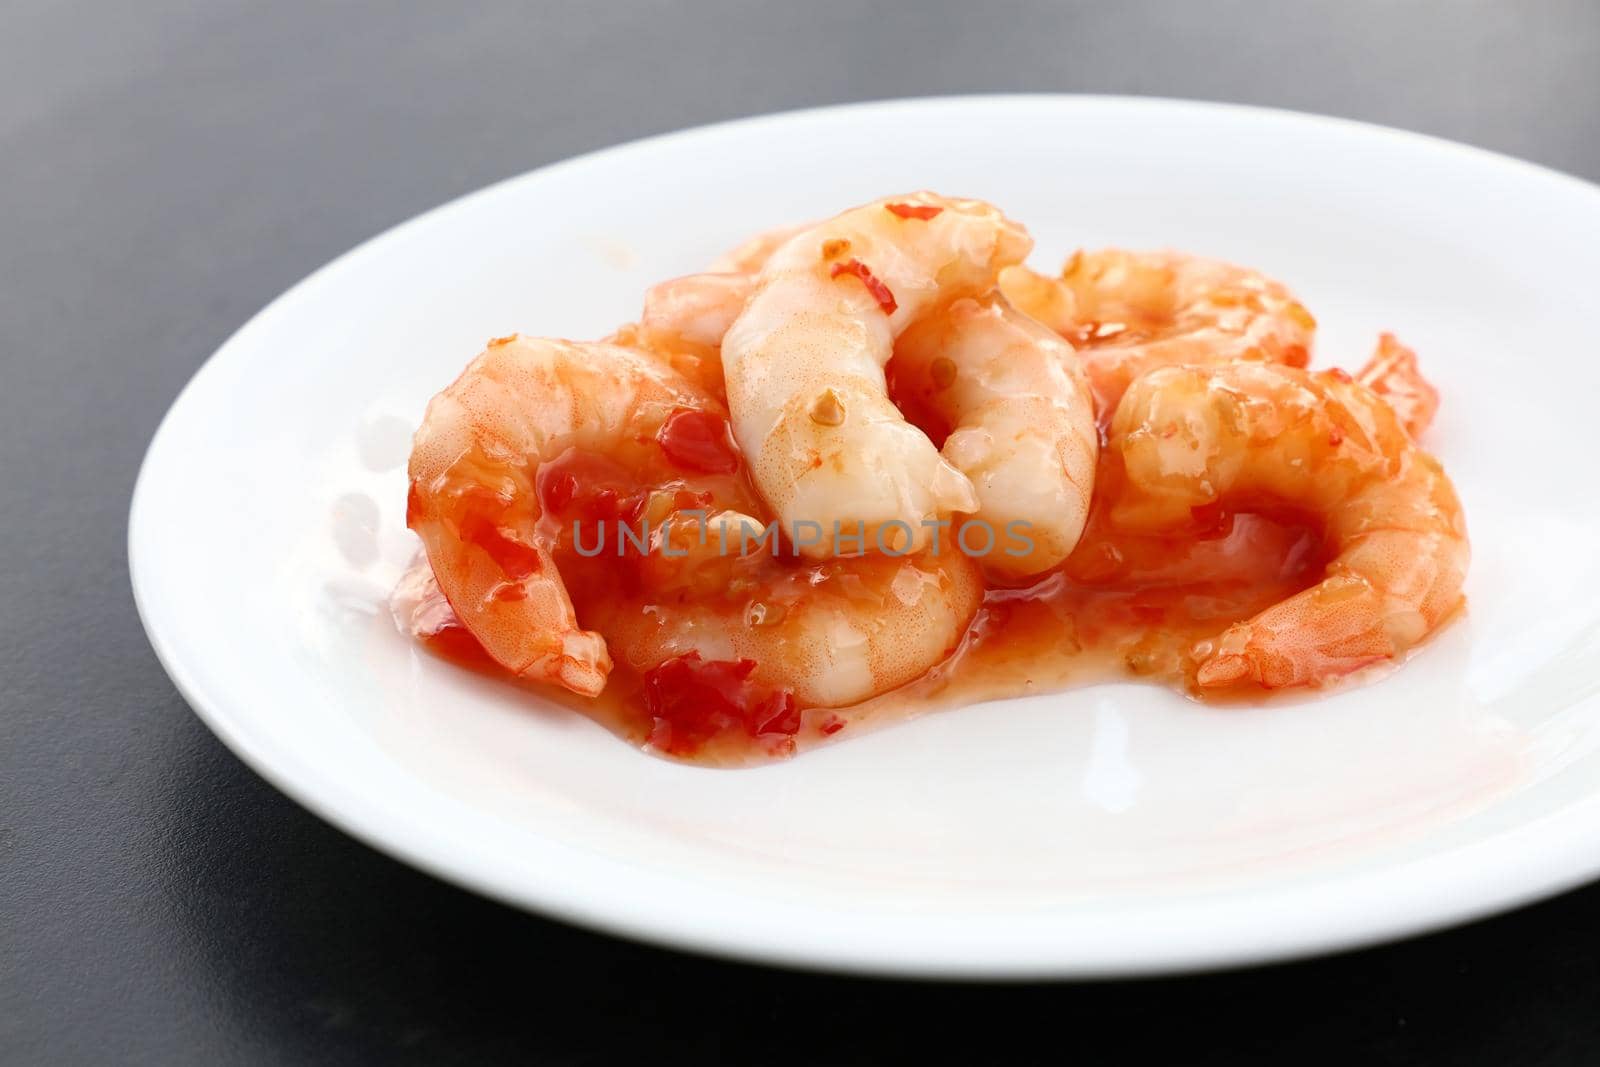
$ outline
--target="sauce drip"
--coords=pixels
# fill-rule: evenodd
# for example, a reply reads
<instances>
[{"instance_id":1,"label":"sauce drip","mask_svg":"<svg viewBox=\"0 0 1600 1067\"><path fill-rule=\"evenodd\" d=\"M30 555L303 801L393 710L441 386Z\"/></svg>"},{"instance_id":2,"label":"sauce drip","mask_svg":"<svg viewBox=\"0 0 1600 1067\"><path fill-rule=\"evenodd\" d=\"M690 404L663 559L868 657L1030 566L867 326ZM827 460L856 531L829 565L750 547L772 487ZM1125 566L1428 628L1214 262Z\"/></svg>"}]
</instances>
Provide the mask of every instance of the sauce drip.
<instances>
[{"instance_id":1,"label":"sauce drip","mask_svg":"<svg viewBox=\"0 0 1600 1067\"><path fill-rule=\"evenodd\" d=\"M752 682L750 677L757 665L754 660L705 661L694 651L669 659L646 673L643 678L643 709L652 722L649 745L668 754L691 757L711 739L725 733L741 733L773 755L790 755L802 720L792 695L784 690L767 689Z\"/></svg>"}]
</instances>

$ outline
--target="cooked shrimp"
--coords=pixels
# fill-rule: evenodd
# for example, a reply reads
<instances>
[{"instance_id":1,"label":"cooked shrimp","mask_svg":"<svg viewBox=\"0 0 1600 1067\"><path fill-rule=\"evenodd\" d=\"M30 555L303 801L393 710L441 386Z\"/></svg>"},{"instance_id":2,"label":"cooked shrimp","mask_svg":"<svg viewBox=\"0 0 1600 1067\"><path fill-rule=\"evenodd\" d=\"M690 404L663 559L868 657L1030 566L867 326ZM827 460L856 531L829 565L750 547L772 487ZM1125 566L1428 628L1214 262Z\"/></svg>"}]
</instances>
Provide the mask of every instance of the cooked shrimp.
<instances>
[{"instance_id":1,"label":"cooked shrimp","mask_svg":"<svg viewBox=\"0 0 1600 1067\"><path fill-rule=\"evenodd\" d=\"M778 557L776 532L752 517L761 505L745 477L721 405L651 356L617 346L515 338L499 339L431 404L413 448L408 522L422 537L434 573L455 614L495 661L520 676L595 696L603 687L615 654L643 673L692 652L713 672L748 660L749 681L807 706L855 703L917 676L949 654L977 608L983 589L975 564L958 553L865 557L799 566ZM625 541L619 522L642 544Z\"/></svg>"},{"instance_id":2,"label":"cooked shrimp","mask_svg":"<svg viewBox=\"0 0 1600 1067\"><path fill-rule=\"evenodd\" d=\"M1007 579L1041 573L1066 559L1082 534L1092 491L1099 446L1093 400L1074 350L1058 335L1012 308L1003 297L992 295L979 300L963 299L913 324L900 338L890 367L895 401L935 440L943 440L941 455L973 482L978 500L972 517L987 523L998 546L983 557L984 569Z\"/></svg>"},{"instance_id":3,"label":"cooked shrimp","mask_svg":"<svg viewBox=\"0 0 1600 1067\"><path fill-rule=\"evenodd\" d=\"M1305 367L1309 361L1316 321L1282 284L1229 263L1179 253L1106 250L1074 253L1059 278L1047 278L1019 266L1005 271L1000 278L1001 291L1020 308L1067 338L1081 353L1104 419L1108 420L1123 392L1136 377L1156 367L1179 364L1208 365L1246 361Z\"/></svg>"},{"instance_id":4,"label":"cooked shrimp","mask_svg":"<svg viewBox=\"0 0 1600 1067\"><path fill-rule=\"evenodd\" d=\"M791 224L762 231L717 257L706 271L668 280L647 290L641 323L652 342L717 348L755 290L759 273L774 252L796 234L809 227L805 224Z\"/></svg>"},{"instance_id":5,"label":"cooked shrimp","mask_svg":"<svg viewBox=\"0 0 1600 1067\"><path fill-rule=\"evenodd\" d=\"M1380 337L1377 347L1370 359L1355 375L1356 380L1384 398L1413 438L1419 437L1431 424L1439 405L1439 393L1420 373L1414 351L1399 342L1392 333L1384 333Z\"/></svg>"},{"instance_id":6,"label":"cooked shrimp","mask_svg":"<svg viewBox=\"0 0 1600 1067\"><path fill-rule=\"evenodd\" d=\"M624 464L654 463L655 436L675 409L700 409L703 397L669 369L642 355L616 346L512 337L498 339L430 404L415 438L409 468L408 525L421 537L438 582L458 616L496 662L520 677L555 683L587 696L599 693L612 666L604 640L596 633L580 628L546 540L537 529L543 508L534 482L540 465L574 449L603 453Z\"/></svg>"},{"instance_id":7,"label":"cooked shrimp","mask_svg":"<svg viewBox=\"0 0 1600 1067\"><path fill-rule=\"evenodd\" d=\"M723 273L709 272L678 277L656 285L647 291L640 322L622 328L609 339L625 346L646 349L717 398L726 397L719 349L724 335L738 317L755 287L755 277L747 273Z\"/></svg>"},{"instance_id":8,"label":"cooked shrimp","mask_svg":"<svg viewBox=\"0 0 1600 1067\"><path fill-rule=\"evenodd\" d=\"M811 227L815 223L800 223L778 226L759 232L716 258L707 269L713 273L728 273L753 275L759 272L774 252L791 238Z\"/></svg>"},{"instance_id":9,"label":"cooked shrimp","mask_svg":"<svg viewBox=\"0 0 1600 1067\"><path fill-rule=\"evenodd\" d=\"M1458 607L1469 554L1464 518L1452 485L1434 458L1418 449L1387 402L1339 370L1316 374L1257 362L1156 369L1132 383L1115 412L1107 447L1121 456L1127 484L1112 505L1111 522L1132 530L1182 529L1216 508L1308 512L1320 519L1331 558L1320 583L1193 647L1196 684L1203 690L1253 684L1268 688L1321 684L1372 663L1396 659L1438 627Z\"/></svg>"},{"instance_id":10,"label":"cooked shrimp","mask_svg":"<svg viewBox=\"0 0 1600 1067\"><path fill-rule=\"evenodd\" d=\"M829 556L850 549L915 550L927 545L937 522L978 505L974 488L890 402L883 373L895 338L915 320L953 300L990 291L1001 268L1021 260L1032 243L1023 230L988 204L919 193L870 203L803 231L774 251L761 270L758 287L722 341L721 358L736 437L744 450L755 484L787 533L808 526L821 535L803 549L812 556Z\"/></svg>"},{"instance_id":11,"label":"cooked shrimp","mask_svg":"<svg viewBox=\"0 0 1600 1067\"><path fill-rule=\"evenodd\" d=\"M773 557L752 522L746 526L743 555L708 554L690 567L655 556L644 562L645 573L670 567L672 578L658 583L647 578L647 592L634 597L602 597L590 611L617 656L641 674L688 653L710 662L753 661L751 680L768 688L789 690L800 707L837 707L853 704L911 681L947 657L956 647L982 601L983 583L974 561L952 548L898 557L878 553L795 565ZM738 534L735 527L728 537L731 552Z\"/></svg>"},{"instance_id":12,"label":"cooked shrimp","mask_svg":"<svg viewBox=\"0 0 1600 1067\"><path fill-rule=\"evenodd\" d=\"M997 547L986 555L985 569L1011 579L1041 572L1066 558L1081 531L1087 510L1098 446L1091 398L1071 347L991 294L981 304L964 299L913 324L895 347L893 401L903 409L913 405L912 421L944 443L942 455L972 480L980 502L973 517L988 523ZM655 350L677 354L692 349L700 359L709 359L756 286L757 275L776 249L805 227L785 226L756 235L718 259L710 272L670 280L648 291L641 323L643 343ZM1012 537L1013 522L1025 536Z\"/></svg>"},{"instance_id":13,"label":"cooked shrimp","mask_svg":"<svg viewBox=\"0 0 1600 1067\"><path fill-rule=\"evenodd\" d=\"M625 345L645 348L665 359L692 380L721 398L725 393L719 352L723 337L744 308L756 285L758 272L774 250L805 226L787 225L759 233L718 257L705 272L673 278L657 284L646 292L640 323L623 327L611 340Z\"/></svg>"},{"instance_id":14,"label":"cooked shrimp","mask_svg":"<svg viewBox=\"0 0 1600 1067\"><path fill-rule=\"evenodd\" d=\"M654 341L678 345L717 348L755 289L755 276L741 273L701 273L669 280L652 287L646 294L641 324Z\"/></svg>"}]
</instances>

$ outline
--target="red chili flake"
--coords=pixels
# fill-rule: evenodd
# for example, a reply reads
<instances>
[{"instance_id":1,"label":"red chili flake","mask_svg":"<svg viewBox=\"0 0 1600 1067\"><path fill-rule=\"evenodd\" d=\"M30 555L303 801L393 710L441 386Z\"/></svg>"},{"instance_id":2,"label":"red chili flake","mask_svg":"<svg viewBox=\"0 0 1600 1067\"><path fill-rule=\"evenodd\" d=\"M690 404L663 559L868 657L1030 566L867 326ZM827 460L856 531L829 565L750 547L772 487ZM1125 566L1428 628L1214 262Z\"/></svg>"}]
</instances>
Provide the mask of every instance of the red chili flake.
<instances>
[{"instance_id":1,"label":"red chili flake","mask_svg":"<svg viewBox=\"0 0 1600 1067\"><path fill-rule=\"evenodd\" d=\"M838 715L830 713L819 725L819 732L825 736L829 736L843 729L846 725L846 721Z\"/></svg>"},{"instance_id":2,"label":"red chili flake","mask_svg":"<svg viewBox=\"0 0 1600 1067\"><path fill-rule=\"evenodd\" d=\"M871 271L868 267L857 259L852 258L844 263L833 265L830 272L832 277L837 277L841 274L848 273L855 275L863 284L879 305L885 314L894 314L898 305L891 291Z\"/></svg>"},{"instance_id":3,"label":"red chili flake","mask_svg":"<svg viewBox=\"0 0 1600 1067\"><path fill-rule=\"evenodd\" d=\"M1343 430L1336 425L1330 428L1328 438L1330 446L1337 447L1341 444L1345 436Z\"/></svg>"},{"instance_id":4,"label":"red chili flake","mask_svg":"<svg viewBox=\"0 0 1600 1067\"><path fill-rule=\"evenodd\" d=\"M755 710L753 735L758 737L766 735L780 735L791 737L798 733L801 726L801 713L794 701L792 694L786 690L770 694Z\"/></svg>"},{"instance_id":5,"label":"red chili flake","mask_svg":"<svg viewBox=\"0 0 1600 1067\"><path fill-rule=\"evenodd\" d=\"M586 504L585 509L590 517L600 521L612 520L627 517L627 513L632 510L631 502L623 498L616 488L605 487L598 490Z\"/></svg>"},{"instance_id":6,"label":"red chili flake","mask_svg":"<svg viewBox=\"0 0 1600 1067\"><path fill-rule=\"evenodd\" d=\"M1350 384L1353 380L1349 373L1343 369L1338 367L1328 369L1325 373L1334 380L1346 384Z\"/></svg>"},{"instance_id":7,"label":"red chili flake","mask_svg":"<svg viewBox=\"0 0 1600 1067\"><path fill-rule=\"evenodd\" d=\"M891 203L886 205L887 210L899 217L907 219L929 220L940 214L944 209L939 206L928 206L899 203Z\"/></svg>"},{"instance_id":8,"label":"red chili flake","mask_svg":"<svg viewBox=\"0 0 1600 1067\"><path fill-rule=\"evenodd\" d=\"M680 408L673 411L662 424L656 438L669 460L681 468L706 473L732 473L739 468L739 456L727 420L714 412Z\"/></svg>"},{"instance_id":9,"label":"red chili flake","mask_svg":"<svg viewBox=\"0 0 1600 1067\"><path fill-rule=\"evenodd\" d=\"M577 493L578 485L576 477L571 473L557 470L538 480L538 494L545 511L559 513L567 509Z\"/></svg>"},{"instance_id":10,"label":"red chili flake","mask_svg":"<svg viewBox=\"0 0 1600 1067\"><path fill-rule=\"evenodd\" d=\"M644 675L644 707L652 719L651 745L674 755L690 755L711 738L728 733L741 733L749 738L778 743L791 738L800 730L801 714L789 689L768 689L749 680L757 665L754 660L704 661L695 651L665 661Z\"/></svg>"},{"instance_id":11,"label":"red chili flake","mask_svg":"<svg viewBox=\"0 0 1600 1067\"><path fill-rule=\"evenodd\" d=\"M627 468L603 456L570 451L556 459L540 466L535 478L536 493L543 511L548 514L604 522L620 519L631 522L641 514L648 495Z\"/></svg>"},{"instance_id":12,"label":"red chili flake","mask_svg":"<svg viewBox=\"0 0 1600 1067\"><path fill-rule=\"evenodd\" d=\"M491 517L475 511L470 511L458 521L459 536L462 540L480 547L511 581L518 582L541 571L542 563L535 547L524 541L516 530L502 525L498 516Z\"/></svg>"},{"instance_id":13,"label":"red chili flake","mask_svg":"<svg viewBox=\"0 0 1600 1067\"><path fill-rule=\"evenodd\" d=\"M709 508L714 499L710 492L696 492L681 488L674 493L674 505L677 510L684 511Z\"/></svg>"}]
</instances>

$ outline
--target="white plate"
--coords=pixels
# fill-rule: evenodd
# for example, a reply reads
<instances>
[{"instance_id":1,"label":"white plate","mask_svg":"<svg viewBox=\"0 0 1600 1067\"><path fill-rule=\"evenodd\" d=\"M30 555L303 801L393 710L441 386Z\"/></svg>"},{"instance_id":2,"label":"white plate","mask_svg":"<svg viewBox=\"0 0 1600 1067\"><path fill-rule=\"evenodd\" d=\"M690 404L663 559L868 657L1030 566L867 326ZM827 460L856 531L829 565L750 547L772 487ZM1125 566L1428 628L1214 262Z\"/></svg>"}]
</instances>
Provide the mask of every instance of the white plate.
<instances>
[{"instance_id":1,"label":"white plate","mask_svg":"<svg viewBox=\"0 0 1600 1067\"><path fill-rule=\"evenodd\" d=\"M1475 917L1572 886L1600 872L1600 494L1591 459L1600 386L1600 189L1463 145L1348 122L1230 106L1115 98L990 97L881 103L768 117L684 132L589 155L494 186L400 226L320 270L263 311L220 349L182 393L152 442L132 504L129 556L139 607L157 653L195 710L242 758L294 798L361 839L449 880L518 905L648 940L755 959L874 972L995 976L1133 974L1267 960L1371 942ZM1323 322L1316 362L1356 364L1385 327L1417 347L1445 402L1431 437L1465 500L1474 547L1469 614L1392 678L1333 698L1253 710L1204 708L1158 688L1124 683L944 712L760 770L710 771L644 756L580 716L430 658L395 631L382 604L415 543L403 523L407 438L424 405L489 337L514 331L590 337L634 316L649 282L692 270L750 231L917 186L992 199L1034 231L1038 264L1054 267L1077 245L1172 246L1238 261L1287 280Z\"/></svg>"}]
</instances>

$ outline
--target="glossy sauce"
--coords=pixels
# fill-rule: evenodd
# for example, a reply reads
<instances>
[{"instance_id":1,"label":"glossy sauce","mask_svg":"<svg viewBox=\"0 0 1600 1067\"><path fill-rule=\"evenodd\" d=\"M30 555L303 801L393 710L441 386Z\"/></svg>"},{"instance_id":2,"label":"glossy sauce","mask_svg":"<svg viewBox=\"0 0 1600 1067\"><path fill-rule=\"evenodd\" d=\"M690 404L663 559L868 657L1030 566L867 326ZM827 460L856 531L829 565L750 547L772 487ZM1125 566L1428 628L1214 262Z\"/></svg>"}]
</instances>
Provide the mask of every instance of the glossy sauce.
<instances>
[{"instance_id":1,"label":"glossy sauce","mask_svg":"<svg viewBox=\"0 0 1600 1067\"><path fill-rule=\"evenodd\" d=\"M679 657L641 674L619 659L600 698L588 700L554 688L517 682L491 661L451 611L422 559L395 599L398 622L434 652L451 661L534 689L591 717L626 740L662 754L709 765L735 766L782 758L826 742L942 708L993 699L1052 692L1106 680L1137 678L1192 693L1192 645L1319 581L1326 559L1317 529L1298 517L1216 512L1196 515L1194 527L1171 535L1130 537L1109 528L1104 503L1120 480L1114 460L1104 458L1088 529L1079 547L1062 567L1025 588L990 588L961 641L946 660L908 685L847 708L798 708L783 689L752 680L755 664ZM571 455L541 469L536 483L551 517L638 518L647 497L626 487L603 458ZM609 603L655 585L641 578L642 559L578 559L557 547L557 560L582 623ZM761 558L763 588L771 587L773 569L790 576L799 596L829 565ZM738 585L738 576L728 569L672 595L714 601ZM718 435L702 425L694 430L695 448Z\"/></svg>"},{"instance_id":2,"label":"glossy sauce","mask_svg":"<svg viewBox=\"0 0 1600 1067\"><path fill-rule=\"evenodd\" d=\"M795 557L789 545L742 553L693 548L694 531L664 524L688 514L765 514L721 407L710 400L702 409L675 408L651 431L621 438L607 455L569 450L512 479L532 492L518 499L486 490L487 476L466 476L453 519L456 537L474 544L512 579L541 566L526 529L507 517L512 506L537 515L531 538L551 554L580 626L604 636L615 664L598 699L540 687L546 696L581 711L629 741L668 756L713 765L739 765L773 759L942 707L1054 691L1111 679L1140 679L1198 696L1194 673L1223 630L1320 582L1332 555L1323 537L1324 520L1241 494L1233 511L1213 503L1164 516L1162 534L1129 534L1109 522L1113 503L1131 500L1120 452L1103 448L1085 535L1064 565L1019 589L991 582L970 622L978 566L969 560L878 555L817 561ZM848 707L808 706L796 693L838 697L870 688L816 684L815 635L852 631L854 620L873 620L877 637L907 635L922 642L894 674L868 653L868 682L892 686L943 650L939 664L897 688ZM400 625L443 658L523 684L498 668L457 617L423 559L402 584L394 603ZM919 395L890 362L885 371L889 392L905 416L939 446L948 433L929 397ZM901 626L895 606L913 603L909 589L967 590L934 629ZM1122 324L1112 335L1076 338L1085 349L1109 344L1134 328ZM1340 449L1343 424L1329 419L1323 451ZM762 660L702 656L711 648L759 655ZM1103 433L1115 396L1098 396ZM1210 691L1207 700L1239 700L1239 691ZM623 529L639 531L634 543L623 540Z\"/></svg>"}]
</instances>

